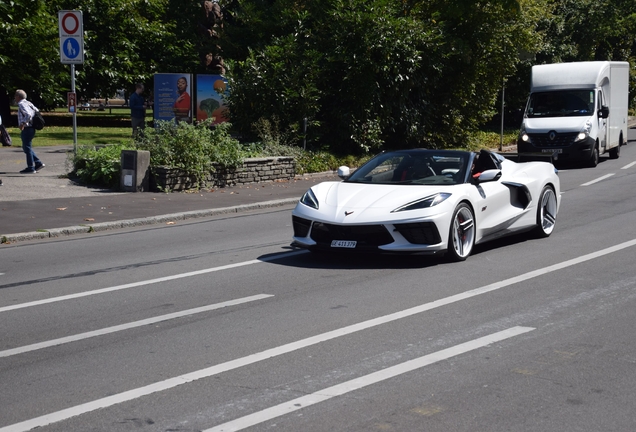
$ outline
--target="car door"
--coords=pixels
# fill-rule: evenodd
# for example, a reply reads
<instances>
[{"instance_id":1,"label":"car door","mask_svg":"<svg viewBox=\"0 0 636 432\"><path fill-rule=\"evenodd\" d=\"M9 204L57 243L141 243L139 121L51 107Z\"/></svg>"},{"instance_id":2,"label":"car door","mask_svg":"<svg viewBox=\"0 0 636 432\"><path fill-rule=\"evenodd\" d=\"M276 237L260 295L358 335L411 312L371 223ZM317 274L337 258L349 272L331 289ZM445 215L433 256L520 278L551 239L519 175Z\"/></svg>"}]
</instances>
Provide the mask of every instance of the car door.
<instances>
[{"instance_id":1,"label":"car door","mask_svg":"<svg viewBox=\"0 0 636 432\"><path fill-rule=\"evenodd\" d=\"M492 158L492 165L487 167L490 170L499 170L501 176L492 180L484 181L478 179L473 179L471 197L473 203L477 228L477 241L486 237L495 237L506 234L511 225L523 215L525 209L512 205L511 194L511 190L502 180L506 178L501 164L494 155L488 153L488 157ZM479 158L483 160L487 153L481 152Z\"/></svg>"}]
</instances>

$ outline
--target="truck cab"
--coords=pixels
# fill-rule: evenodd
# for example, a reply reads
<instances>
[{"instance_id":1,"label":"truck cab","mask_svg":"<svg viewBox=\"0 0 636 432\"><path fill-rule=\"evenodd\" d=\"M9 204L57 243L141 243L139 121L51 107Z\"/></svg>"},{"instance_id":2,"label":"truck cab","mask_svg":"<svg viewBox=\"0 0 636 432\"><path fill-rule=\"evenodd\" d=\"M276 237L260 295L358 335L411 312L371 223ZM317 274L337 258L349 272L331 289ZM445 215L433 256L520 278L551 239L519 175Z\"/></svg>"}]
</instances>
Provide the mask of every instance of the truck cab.
<instances>
[{"instance_id":1,"label":"truck cab","mask_svg":"<svg viewBox=\"0 0 636 432\"><path fill-rule=\"evenodd\" d=\"M556 154L558 161L577 161L589 166L596 166L599 161L599 156L607 152L611 158L618 158L620 154L620 146L626 143L627 129L627 118L629 65L625 62L578 62L533 66L531 92L527 102L517 144L519 154L538 153Z\"/></svg>"}]
</instances>

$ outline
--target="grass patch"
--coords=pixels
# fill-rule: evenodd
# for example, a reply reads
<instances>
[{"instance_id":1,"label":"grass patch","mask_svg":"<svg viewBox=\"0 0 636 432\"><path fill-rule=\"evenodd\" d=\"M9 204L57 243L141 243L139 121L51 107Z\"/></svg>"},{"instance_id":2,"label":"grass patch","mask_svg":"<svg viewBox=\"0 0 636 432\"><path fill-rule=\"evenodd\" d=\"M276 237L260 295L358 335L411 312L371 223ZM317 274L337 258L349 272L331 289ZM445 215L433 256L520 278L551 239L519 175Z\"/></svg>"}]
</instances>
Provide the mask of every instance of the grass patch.
<instances>
[{"instance_id":1,"label":"grass patch","mask_svg":"<svg viewBox=\"0 0 636 432\"><path fill-rule=\"evenodd\" d=\"M100 145L111 144L132 143L132 128L77 127L77 141L78 145ZM57 126L46 126L43 130L37 131L33 143L34 147L54 146L65 145L73 145L73 130L72 126L67 127ZM21 146L20 131L18 127L9 127L7 129L12 138L13 146Z\"/></svg>"}]
</instances>

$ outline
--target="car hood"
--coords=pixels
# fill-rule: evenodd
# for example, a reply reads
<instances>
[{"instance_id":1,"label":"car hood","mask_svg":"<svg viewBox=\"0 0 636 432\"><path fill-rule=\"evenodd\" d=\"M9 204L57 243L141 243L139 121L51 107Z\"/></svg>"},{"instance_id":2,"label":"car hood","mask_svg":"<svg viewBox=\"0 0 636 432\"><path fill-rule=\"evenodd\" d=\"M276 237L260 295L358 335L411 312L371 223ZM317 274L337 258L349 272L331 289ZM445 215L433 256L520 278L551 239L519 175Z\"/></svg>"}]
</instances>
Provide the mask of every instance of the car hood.
<instances>
[{"instance_id":1,"label":"car hood","mask_svg":"<svg viewBox=\"0 0 636 432\"><path fill-rule=\"evenodd\" d=\"M575 117L557 117L535 118L524 118L524 125L526 133L547 133L553 130L559 132L580 132L584 129L586 122L591 117L587 116L579 116Z\"/></svg>"},{"instance_id":2,"label":"car hood","mask_svg":"<svg viewBox=\"0 0 636 432\"><path fill-rule=\"evenodd\" d=\"M320 204L319 214L326 220L341 223L363 223L405 220L427 216L439 212L444 205L439 205L432 208L392 213L396 208L417 200L442 192L452 193L457 191L457 186L407 185L389 185L367 184L340 182L327 182L311 187Z\"/></svg>"}]
</instances>

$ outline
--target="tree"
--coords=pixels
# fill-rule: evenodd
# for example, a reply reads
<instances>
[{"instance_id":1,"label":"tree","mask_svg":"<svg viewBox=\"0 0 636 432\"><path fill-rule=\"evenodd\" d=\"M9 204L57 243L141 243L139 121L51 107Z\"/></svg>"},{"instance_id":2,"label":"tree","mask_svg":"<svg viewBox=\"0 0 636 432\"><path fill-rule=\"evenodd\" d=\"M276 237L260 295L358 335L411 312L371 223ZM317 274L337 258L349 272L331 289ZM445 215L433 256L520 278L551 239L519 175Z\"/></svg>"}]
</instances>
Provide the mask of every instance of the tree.
<instances>
[{"instance_id":1,"label":"tree","mask_svg":"<svg viewBox=\"0 0 636 432\"><path fill-rule=\"evenodd\" d=\"M318 140L344 152L377 150L383 146L417 146L440 147L463 145L468 132L490 118L504 78L513 75L519 62L519 49L534 50L538 41L532 29L543 1L531 3L507 0L491 1L487 5L466 0L454 2L439 1L337 0L273 3L281 10L270 14L272 2L237 0L233 4L232 25L241 29L249 25L252 38L243 42L251 48L246 61L238 63L233 75L232 97L230 102L233 121L248 133L247 126L258 115L266 117L279 116L284 127L295 131L300 111L291 109L293 118L282 108L300 105L306 88L312 88L312 135ZM281 89L285 86L291 91L272 92L272 80L280 80L274 88ZM226 34L230 37L239 31L228 28ZM279 68L267 67L274 61L278 62ZM296 74L288 72L291 67L301 71ZM278 23L271 32L272 22Z\"/></svg>"},{"instance_id":2,"label":"tree","mask_svg":"<svg viewBox=\"0 0 636 432\"><path fill-rule=\"evenodd\" d=\"M6 18L0 29L0 41L6 54L0 56L0 81L5 86L4 95L22 87L36 103L45 107L51 107L65 103L65 94L71 87L70 66L61 64L59 52L58 10L81 10L83 14L84 44L85 50L84 63L76 66L76 90L80 98L104 97L112 96L119 89L131 89L137 81L148 84L155 72L195 72L201 66L196 23L202 13L201 7L195 2L186 2L174 0L50 0L13 0L11 6L4 2L0 3L0 10ZM8 98L2 106L8 110Z\"/></svg>"},{"instance_id":3,"label":"tree","mask_svg":"<svg viewBox=\"0 0 636 432\"><path fill-rule=\"evenodd\" d=\"M26 91L28 96L34 100L37 105L50 106L59 98L58 93L61 89L62 76L64 71L59 59L59 46L52 41L58 41L57 34L58 30L56 19L48 12L45 0L15 0L10 3L5 1L0 2L0 12L3 17L3 21L0 25L0 46L4 47L0 55L0 101L2 107L3 121L8 123L13 122L9 115L9 103L16 89L22 89Z\"/></svg>"}]
</instances>

